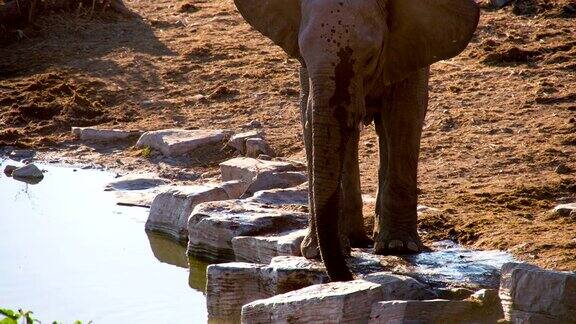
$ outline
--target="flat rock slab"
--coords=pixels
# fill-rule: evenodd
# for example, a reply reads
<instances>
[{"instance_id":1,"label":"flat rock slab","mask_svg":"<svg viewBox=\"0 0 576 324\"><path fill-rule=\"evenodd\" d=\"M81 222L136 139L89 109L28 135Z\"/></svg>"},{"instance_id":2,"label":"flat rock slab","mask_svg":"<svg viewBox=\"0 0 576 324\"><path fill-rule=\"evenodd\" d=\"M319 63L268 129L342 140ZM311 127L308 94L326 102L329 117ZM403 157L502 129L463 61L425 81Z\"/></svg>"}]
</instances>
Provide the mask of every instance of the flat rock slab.
<instances>
[{"instance_id":1,"label":"flat rock slab","mask_svg":"<svg viewBox=\"0 0 576 324\"><path fill-rule=\"evenodd\" d=\"M340 323L344 322L353 323L365 323L369 321L372 304L378 301L385 300L410 299L415 300L426 298L431 298L435 296L422 284L411 278L387 273L372 274L370 278L343 282L336 282L315 285L264 299L257 300L243 306L241 318L243 323Z\"/></svg>"},{"instance_id":2,"label":"flat rock slab","mask_svg":"<svg viewBox=\"0 0 576 324\"><path fill-rule=\"evenodd\" d=\"M306 183L299 186L290 188L264 190L256 192L249 200L262 204L267 205L274 205L278 206L285 205L293 205L308 206L308 187Z\"/></svg>"},{"instance_id":3,"label":"flat rock slab","mask_svg":"<svg viewBox=\"0 0 576 324\"><path fill-rule=\"evenodd\" d=\"M229 200L205 203L197 205L189 219L188 224L189 241L188 248L188 255L205 260L220 261L235 261L235 256L232 244L232 238L240 236L259 236L275 234L292 230L302 229L306 227L308 222L308 214L294 211L280 209L276 206L270 206L247 200Z\"/></svg>"},{"instance_id":4,"label":"flat rock slab","mask_svg":"<svg viewBox=\"0 0 576 324\"><path fill-rule=\"evenodd\" d=\"M116 198L116 202L118 205L125 206L139 207L150 208L155 197L164 191L169 190L172 186L161 186L143 190L117 191L114 192Z\"/></svg>"},{"instance_id":5,"label":"flat rock slab","mask_svg":"<svg viewBox=\"0 0 576 324\"><path fill-rule=\"evenodd\" d=\"M223 130L194 130L172 129L161 130L146 132L140 137L136 145L138 147L150 147L162 152L163 155L173 157L189 153L202 147L216 144L222 142L228 138L230 132Z\"/></svg>"},{"instance_id":6,"label":"flat rock slab","mask_svg":"<svg viewBox=\"0 0 576 324\"><path fill-rule=\"evenodd\" d=\"M156 196L152 202L148 219L145 226L146 230L164 233L170 237L182 242L186 242L188 238L188 228L187 230L188 219L196 206L201 203L211 201L225 200L230 198L227 192L223 188L209 185L194 185L192 186L181 186L173 187L162 192Z\"/></svg>"},{"instance_id":7,"label":"flat rock slab","mask_svg":"<svg viewBox=\"0 0 576 324\"><path fill-rule=\"evenodd\" d=\"M509 262L502 267L502 279L500 289L500 295L506 318L514 323L574 323L576 316L576 273L544 270L534 266Z\"/></svg>"},{"instance_id":8,"label":"flat rock slab","mask_svg":"<svg viewBox=\"0 0 576 324\"><path fill-rule=\"evenodd\" d=\"M84 141L105 142L109 142L121 140L125 140L134 137L139 136L143 133L140 131L129 131L117 129L105 129L90 127L72 127L72 134L78 138Z\"/></svg>"},{"instance_id":9,"label":"flat rock slab","mask_svg":"<svg viewBox=\"0 0 576 324\"><path fill-rule=\"evenodd\" d=\"M378 302L372 305L370 316L368 323L373 324L414 323L460 323L467 324L496 323L500 317L498 313L493 311L493 309L477 301L469 300L456 301L450 300L435 299L419 301L411 300L402 300Z\"/></svg>"},{"instance_id":10,"label":"flat rock slab","mask_svg":"<svg viewBox=\"0 0 576 324\"><path fill-rule=\"evenodd\" d=\"M273 259L270 265L238 262L219 264L209 266L207 274L207 305L209 316L211 321L222 319L239 318L242 306L250 302L316 284L326 282L327 278L320 263L300 258L281 257Z\"/></svg>"},{"instance_id":11,"label":"flat rock slab","mask_svg":"<svg viewBox=\"0 0 576 324\"><path fill-rule=\"evenodd\" d=\"M273 161L261 160L253 158L240 157L231 159L220 164L220 168L222 177L222 180L226 181L235 180L240 180L249 183L251 183L256 176L260 173L267 172L299 171L299 167L291 163L282 161Z\"/></svg>"},{"instance_id":12,"label":"flat rock slab","mask_svg":"<svg viewBox=\"0 0 576 324\"><path fill-rule=\"evenodd\" d=\"M260 172L255 176L246 190L244 196L248 197L259 191L278 188L288 188L295 187L307 181L307 176L305 172L296 172L292 171L280 172L272 172L268 171L266 172Z\"/></svg>"},{"instance_id":13,"label":"flat rock slab","mask_svg":"<svg viewBox=\"0 0 576 324\"><path fill-rule=\"evenodd\" d=\"M241 261L268 264L275 256L301 256L300 246L303 239L307 232L307 229L302 229L269 236L239 236L232 239L233 250L237 261Z\"/></svg>"},{"instance_id":14,"label":"flat rock slab","mask_svg":"<svg viewBox=\"0 0 576 324\"><path fill-rule=\"evenodd\" d=\"M152 188L167 184L167 181L158 177L158 175L151 173L137 173L135 174L130 174L120 177L113 181L107 184L105 188L106 191L123 190L143 190Z\"/></svg>"}]
</instances>

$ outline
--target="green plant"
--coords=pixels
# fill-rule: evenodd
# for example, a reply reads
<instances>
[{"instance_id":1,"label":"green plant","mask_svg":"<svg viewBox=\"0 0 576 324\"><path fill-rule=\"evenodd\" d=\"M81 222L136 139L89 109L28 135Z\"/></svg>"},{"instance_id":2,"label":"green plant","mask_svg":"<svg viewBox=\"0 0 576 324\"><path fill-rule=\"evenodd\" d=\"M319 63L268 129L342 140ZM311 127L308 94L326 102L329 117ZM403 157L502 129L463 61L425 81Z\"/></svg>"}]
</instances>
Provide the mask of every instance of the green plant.
<instances>
[{"instance_id":1,"label":"green plant","mask_svg":"<svg viewBox=\"0 0 576 324\"><path fill-rule=\"evenodd\" d=\"M32 317L33 311L27 311L20 309L16 311L8 309L0 308L0 314L6 317L0 320L0 324L18 324L19 319L23 320L19 323L32 324L35 322L41 323Z\"/></svg>"},{"instance_id":2,"label":"green plant","mask_svg":"<svg viewBox=\"0 0 576 324\"><path fill-rule=\"evenodd\" d=\"M145 158L149 158L151 156L152 150L150 146L145 146L141 151L141 156Z\"/></svg>"}]
</instances>

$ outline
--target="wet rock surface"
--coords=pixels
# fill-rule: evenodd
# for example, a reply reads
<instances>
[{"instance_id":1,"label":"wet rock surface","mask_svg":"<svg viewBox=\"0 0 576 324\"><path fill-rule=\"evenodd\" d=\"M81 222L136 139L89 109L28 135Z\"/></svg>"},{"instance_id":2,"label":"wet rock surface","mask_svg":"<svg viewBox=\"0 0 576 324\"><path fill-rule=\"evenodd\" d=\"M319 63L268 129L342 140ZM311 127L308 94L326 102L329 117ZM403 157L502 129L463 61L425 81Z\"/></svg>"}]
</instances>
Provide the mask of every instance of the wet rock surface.
<instances>
[{"instance_id":1,"label":"wet rock surface","mask_svg":"<svg viewBox=\"0 0 576 324\"><path fill-rule=\"evenodd\" d=\"M18 179L41 179L44 177L43 173L36 165L32 164L28 164L21 167L14 169L11 174L13 178Z\"/></svg>"},{"instance_id":2,"label":"wet rock surface","mask_svg":"<svg viewBox=\"0 0 576 324\"><path fill-rule=\"evenodd\" d=\"M166 156L173 157L191 152L204 146L213 145L225 141L231 133L224 130L194 130L172 129L146 132L140 137L136 145L138 147L148 147L156 149Z\"/></svg>"},{"instance_id":3,"label":"wet rock surface","mask_svg":"<svg viewBox=\"0 0 576 324\"><path fill-rule=\"evenodd\" d=\"M157 175L152 173L136 173L134 174L130 174L120 177L106 185L105 189L106 191L123 190L143 190L152 188L167 184L168 182Z\"/></svg>"}]
</instances>

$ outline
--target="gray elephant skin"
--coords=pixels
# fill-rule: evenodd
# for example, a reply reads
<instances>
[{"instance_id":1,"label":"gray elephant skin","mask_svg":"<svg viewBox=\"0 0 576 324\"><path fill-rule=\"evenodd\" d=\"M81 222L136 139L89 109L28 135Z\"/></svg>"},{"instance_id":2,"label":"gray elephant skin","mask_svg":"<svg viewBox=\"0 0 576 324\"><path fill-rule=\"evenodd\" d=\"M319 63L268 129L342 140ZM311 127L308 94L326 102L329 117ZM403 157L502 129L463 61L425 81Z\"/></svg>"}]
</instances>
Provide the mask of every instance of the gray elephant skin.
<instances>
[{"instance_id":1,"label":"gray elephant skin","mask_svg":"<svg viewBox=\"0 0 576 324\"><path fill-rule=\"evenodd\" d=\"M352 280L353 276L346 263L345 256L352 247L369 245L373 241L366 235L363 225L358 159L359 132L362 124L374 123L379 140L379 180L373 236L374 252L378 254L394 254L417 253L425 249L417 232L417 168L423 122L427 110L429 67L432 63L455 56L465 49L477 26L479 18L479 8L473 0L234 0L237 8L248 23L301 63L301 112L309 175L310 207L310 222L309 231L301 246L303 255L311 259L320 255L332 281Z\"/></svg>"}]
</instances>

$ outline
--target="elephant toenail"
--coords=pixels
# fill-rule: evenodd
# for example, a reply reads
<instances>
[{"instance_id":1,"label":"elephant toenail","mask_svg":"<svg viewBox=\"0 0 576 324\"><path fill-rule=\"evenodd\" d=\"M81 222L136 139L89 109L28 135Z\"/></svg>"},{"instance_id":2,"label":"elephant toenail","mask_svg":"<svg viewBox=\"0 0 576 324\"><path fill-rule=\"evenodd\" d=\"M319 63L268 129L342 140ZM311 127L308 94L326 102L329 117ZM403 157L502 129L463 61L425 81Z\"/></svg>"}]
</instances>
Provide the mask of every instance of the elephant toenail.
<instances>
[{"instance_id":1,"label":"elephant toenail","mask_svg":"<svg viewBox=\"0 0 576 324\"><path fill-rule=\"evenodd\" d=\"M407 247L408 250L415 252L419 252L419 248L417 244L414 242L408 242Z\"/></svg>"},{"instance_id":2,"label":"elephant toenail","mask_svg":"<svg viewBox=\"0 0 576 324\"><path fill-rule=\"evenodd\" d=\"M388 248L392 250L396 249L400 249L403 248L403 242L399 240L391 240L388 245Z\"/></svg>"}]
</instances>

